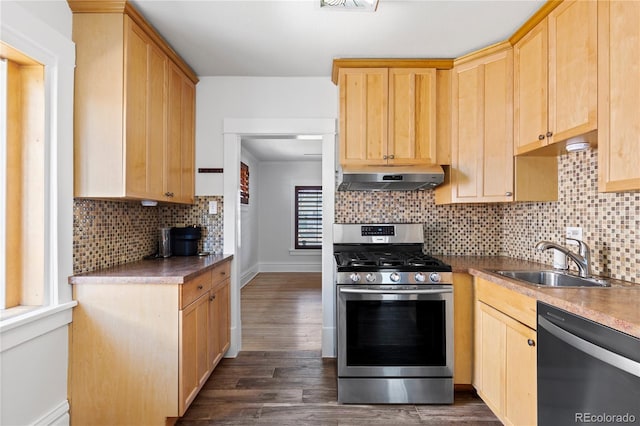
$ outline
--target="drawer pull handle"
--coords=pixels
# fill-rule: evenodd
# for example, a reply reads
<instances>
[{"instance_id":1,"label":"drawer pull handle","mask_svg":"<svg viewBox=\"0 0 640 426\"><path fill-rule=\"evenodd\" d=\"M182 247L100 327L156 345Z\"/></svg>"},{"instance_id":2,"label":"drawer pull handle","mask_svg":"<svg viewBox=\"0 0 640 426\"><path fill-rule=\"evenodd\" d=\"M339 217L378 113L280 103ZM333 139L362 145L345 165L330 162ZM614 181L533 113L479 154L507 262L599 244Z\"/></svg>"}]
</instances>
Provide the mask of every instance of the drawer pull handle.
<instances>
[{"instance_id":1,"label":"drawer pull handle","mask_svg":"<svg viewBox=\"0 0 640 426\"><path fill-rule=\"evenodd\" d=\"M533 347L534 345L535 347L535 341L532 339L528 339L527 341L528 345Z\"/></svg>"},{"instance_id":2,"label":"drawer pull handle","mask_svg":"<svg viewBox=\"0 0 640 426\"><path fill-rule=\"evenodd\" d=\"M198 287L198 290L202 290L203 288L203 286L202 285L198 285L197 289Z\"/></svg>"}]
</instances>

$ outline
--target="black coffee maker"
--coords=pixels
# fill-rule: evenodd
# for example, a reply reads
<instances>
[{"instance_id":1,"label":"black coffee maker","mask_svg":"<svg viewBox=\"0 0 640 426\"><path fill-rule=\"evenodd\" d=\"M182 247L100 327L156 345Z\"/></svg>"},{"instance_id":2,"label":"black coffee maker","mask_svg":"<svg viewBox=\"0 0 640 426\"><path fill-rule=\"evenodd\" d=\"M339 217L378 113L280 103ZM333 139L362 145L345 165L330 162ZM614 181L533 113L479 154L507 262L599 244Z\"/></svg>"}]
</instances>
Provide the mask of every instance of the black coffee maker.
<instances>
[{"instance_id":1,"label":"black coffee maker","mask_svg":"<svg viewBox=\"0 0 640 426\"><path fill-rule=\"evenodd\" d=\"M197 226L189 226L187 227L173 227L171 230L171 251L174 256L193 256L198 254L198 244L201 237L201 228Z\"/></svg>"}]
</instances>

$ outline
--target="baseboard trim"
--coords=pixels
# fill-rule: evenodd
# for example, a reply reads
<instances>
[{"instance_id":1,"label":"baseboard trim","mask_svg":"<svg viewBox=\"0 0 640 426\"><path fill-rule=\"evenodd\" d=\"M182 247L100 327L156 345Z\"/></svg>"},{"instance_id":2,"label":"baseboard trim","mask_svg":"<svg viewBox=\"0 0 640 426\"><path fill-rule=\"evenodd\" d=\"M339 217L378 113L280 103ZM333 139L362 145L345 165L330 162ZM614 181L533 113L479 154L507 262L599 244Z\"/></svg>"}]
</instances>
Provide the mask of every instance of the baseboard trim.
<instances>
[{"instance_id":1,"label":"baseboard trim","mask_svg":"<svg viewBox=\"0 0 640 426\"><path fill-rule=\"evenodd\" d=\"M67 426L70 424L69 411L70 406L68 400L64 399L59 405L55 407L50 411L38 419L32 424L35 426Z\"/></svg>"},{"instance_id":2,"label":"baseboard trim","mask_svg":"<svg viewBox=\"0 0 640 426\"><path fill-rule=\"evenodd\" d=\"M259 263L259 272L322 272L322 267L321 263L277 263Z\"/></svg>"},{"instance_id":3,"label":"baseboard trim","mask_svg":"<svg viewBox=\"0 0 640 426\"><path fill-rule=\"evenodd\" d=\"M252 280L259 272L259 265L257 264L248 269L242 273L240 281L240 288L242 288Z\"/></svg>"}]
</instances>

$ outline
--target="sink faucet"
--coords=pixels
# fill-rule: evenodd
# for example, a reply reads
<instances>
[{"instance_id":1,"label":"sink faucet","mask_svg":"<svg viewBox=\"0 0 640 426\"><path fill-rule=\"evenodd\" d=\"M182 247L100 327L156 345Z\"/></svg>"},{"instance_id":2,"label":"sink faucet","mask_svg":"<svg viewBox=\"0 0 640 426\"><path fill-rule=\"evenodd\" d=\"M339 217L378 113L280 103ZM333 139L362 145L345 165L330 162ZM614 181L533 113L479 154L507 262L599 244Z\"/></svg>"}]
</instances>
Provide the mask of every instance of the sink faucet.
<instances>
[{"instance_id":1,"label":"sink faucet","mask_svg":"<svg viewBox=\"0 0 640 426\"><path fill-rule=\"evenodd\" d=\"M576 241L579 246L579 254L577 254L565 247L549 241L541 241L536 244L535 249L542 251L552 248L561 252L574 261L577 265L580 277L585 278L591 278L590 267L590 250L587 244L580 240L572 238L565 238L568 240Z\"/></svg>"}]
</instances>

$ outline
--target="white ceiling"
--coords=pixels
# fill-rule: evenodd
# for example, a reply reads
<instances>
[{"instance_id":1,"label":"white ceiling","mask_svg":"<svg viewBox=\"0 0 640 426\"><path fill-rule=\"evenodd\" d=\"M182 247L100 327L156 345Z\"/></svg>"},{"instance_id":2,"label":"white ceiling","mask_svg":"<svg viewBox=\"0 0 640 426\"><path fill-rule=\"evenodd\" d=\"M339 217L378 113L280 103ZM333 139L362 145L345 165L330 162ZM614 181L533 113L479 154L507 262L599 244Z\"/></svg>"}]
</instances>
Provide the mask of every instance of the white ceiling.
<instances>
[{"instance_id":1,"label":"white ceiling","mask_svg":"<svg viewBox=\"0 0 640 426\"><path fill-rule=\"evenodd\" d=\"M329 11L319 7L319 0L132 0L136 7L200 76L330 76L333 59L365 57L386 58L453 58L506 39L518 28L543 4L545 0L506 0L500 1L464 0L380 0L377 12Z\"/></svg>"},{"instance_id":2,"label":"white ceiling","mask_svg":"<svg viewBox=\"0 0 640 426\"><path fill-rule=\"evenodd\" d=\"M330 77L333 58L454 58L508 38L543 4L545 0L506 0L498 1L476 0L380 0L377 12L331 11L320 8L318 0L131 0L136 7L200 76L227 76ZM260 161L319 161L321 156L305 154L321 153L321 142L286 138L257 138L242 140L244 148Z\"/></svg>"},{"instance_id":3,"label":"white ceiling","mask_svg":"<svg viewBox=\"0 0 640 426\"><path fill-rule=\"evenodd\" d=\"M303 140L285 136L279 137L261 137L257 136L250 138L241 137L242 148L250 152L251 155L260 161L321 161L322 145L322 141L319 137L317 140Z\"/></svg>"}]
</instances>

